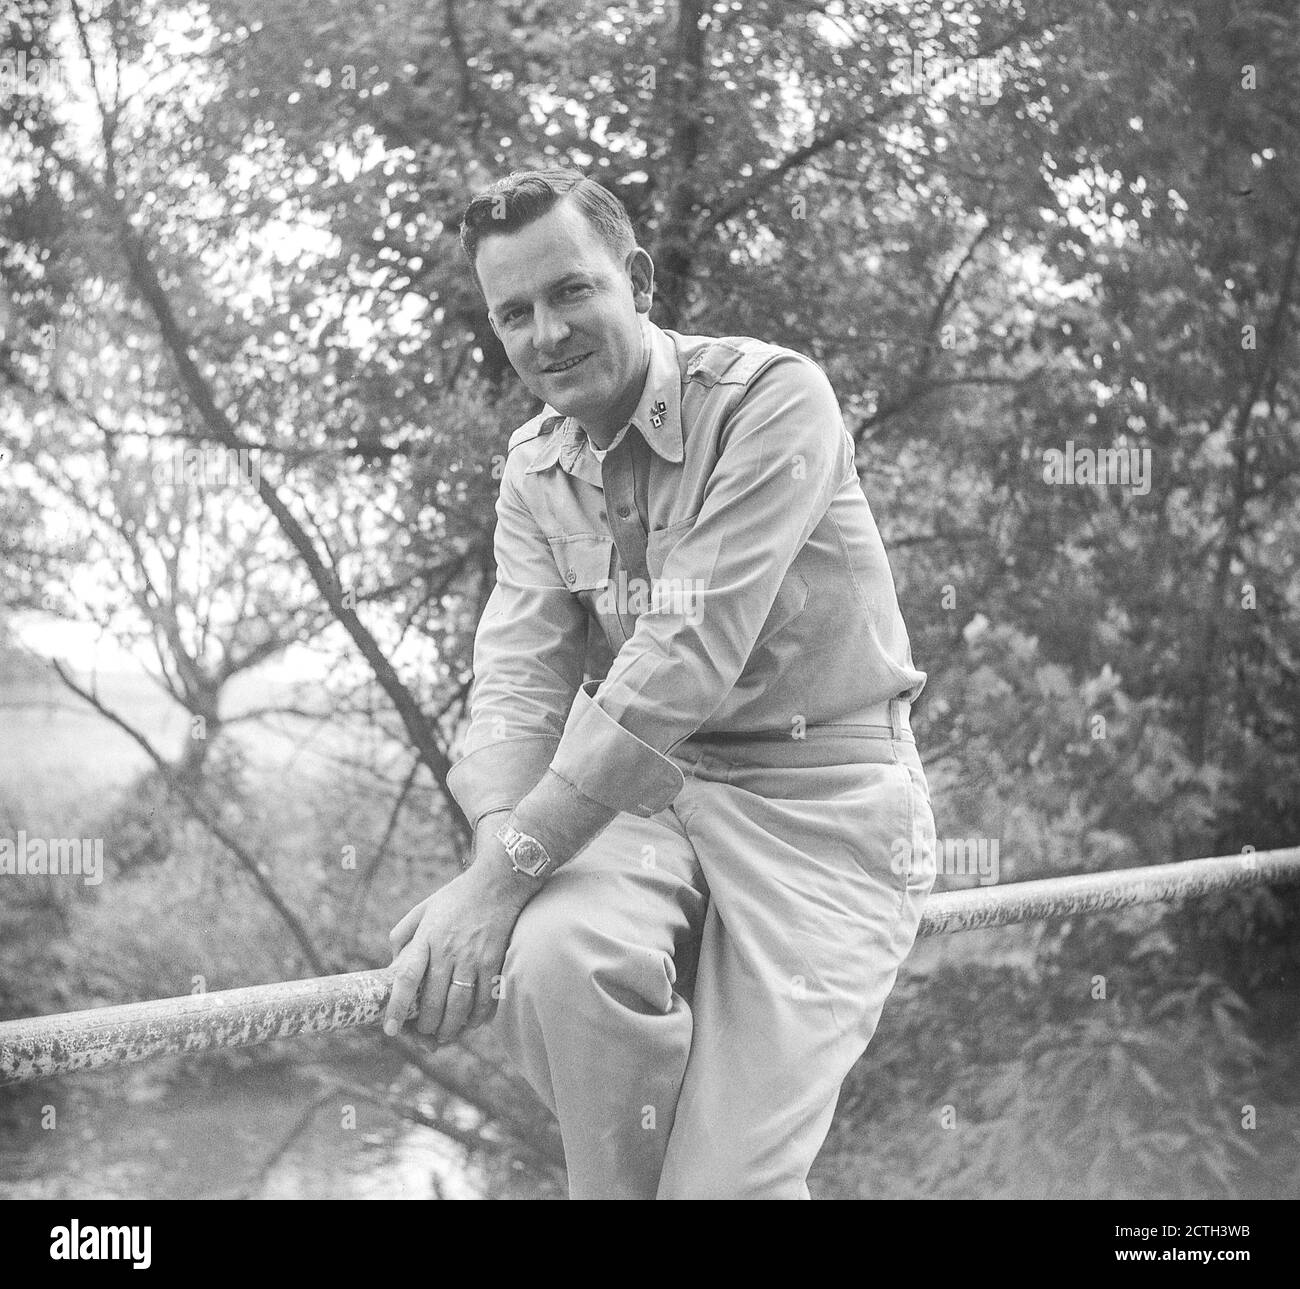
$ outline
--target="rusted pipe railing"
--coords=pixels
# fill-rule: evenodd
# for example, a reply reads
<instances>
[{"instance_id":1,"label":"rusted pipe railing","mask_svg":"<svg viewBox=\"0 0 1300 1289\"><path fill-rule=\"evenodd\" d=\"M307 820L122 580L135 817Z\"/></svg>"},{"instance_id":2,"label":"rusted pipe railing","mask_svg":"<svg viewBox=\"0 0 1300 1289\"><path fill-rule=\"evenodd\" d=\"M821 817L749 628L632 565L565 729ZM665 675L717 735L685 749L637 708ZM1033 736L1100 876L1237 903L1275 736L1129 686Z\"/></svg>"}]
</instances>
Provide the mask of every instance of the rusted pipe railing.
<instances>
[{"instance_id":1,"label":"rusted pipe railing","mask_svg":"<svg viewBox=\"0 0 1300 1289\"><path fill-rule=\"evenodd\" d=\"M175 1054L254 1045L275 1039L373 1025L381 1019L393 979L388 968L144 1002L0 1023L0 1086ZM920 929L922 937L1158 902L1173 902L1231 889L1300 882L1300 847L1281 850L1025 882L937 894L929 898Z\"/></svg>"},{"instance_id":2,"label":"rusted pipe railing","mask_svg":"<svg viewBox=\"0 0 1300 1289\"><path fill-rule=\"evenodd\" d=\"M1175 902L1233 889L1300 883L1300 846L1287 849L1132 868L957 891L935 895L928 899L919 934L925 936L994 927L1074 914L1113 910L1140 904Z\"/></svg>"}]
</instances>

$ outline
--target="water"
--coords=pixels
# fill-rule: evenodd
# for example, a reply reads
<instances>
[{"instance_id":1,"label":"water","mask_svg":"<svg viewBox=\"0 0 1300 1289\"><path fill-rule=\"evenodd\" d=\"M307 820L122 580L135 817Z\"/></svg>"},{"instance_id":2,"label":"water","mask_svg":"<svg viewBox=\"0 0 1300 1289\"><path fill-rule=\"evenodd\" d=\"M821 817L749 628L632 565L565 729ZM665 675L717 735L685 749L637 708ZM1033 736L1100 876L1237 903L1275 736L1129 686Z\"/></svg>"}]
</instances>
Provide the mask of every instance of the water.
<instances>
[{"instance_id":1,"label":"water","mask_svg":"<svg viewBox=\"0 0 1300 1289\"><path fill-rule=\"evenodd\" d=\"M0 1091L0 1196L7 1198L473 1198L489 1193L489 1179L463 1148L427 1128L400 1119L390 1111L337 1090L330 1092L290 1062L214 1063L170 1058L130 1068L81 1074ZM380 1087L373 1061L366 1069L335 1062L330 1069L339 1076L369 1087Z\"/></svg>"}]
</instances>

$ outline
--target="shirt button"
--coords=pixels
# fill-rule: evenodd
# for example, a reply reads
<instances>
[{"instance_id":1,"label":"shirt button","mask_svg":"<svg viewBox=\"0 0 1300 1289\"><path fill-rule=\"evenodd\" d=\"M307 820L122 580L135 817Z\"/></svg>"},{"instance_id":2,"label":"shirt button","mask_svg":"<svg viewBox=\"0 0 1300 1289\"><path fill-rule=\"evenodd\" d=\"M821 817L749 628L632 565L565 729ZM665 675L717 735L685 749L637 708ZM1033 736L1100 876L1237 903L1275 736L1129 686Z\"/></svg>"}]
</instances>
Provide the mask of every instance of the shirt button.
<instances>
[{"instance_id":1,"label":"shirt button","mask_svg":"<svg viewBox=\"0 0 1300 1289\"><path fill-rule=\"evenodd\" d=\"M617 512L619 517L624 519L628 518L630 514L629 506L623 505L619 507Z\"/></svg>"},{"instance_id":2,"label":"shirt button","mask_svg":"<svg viewBox=\"0 0 1300 1289\"><path fill-rule=\"evenodd\" d=\"M567 582L572 583L576 582L576 574L574 570L571 569L566 572L566 578Z\"/></svg>"}]
</instances>

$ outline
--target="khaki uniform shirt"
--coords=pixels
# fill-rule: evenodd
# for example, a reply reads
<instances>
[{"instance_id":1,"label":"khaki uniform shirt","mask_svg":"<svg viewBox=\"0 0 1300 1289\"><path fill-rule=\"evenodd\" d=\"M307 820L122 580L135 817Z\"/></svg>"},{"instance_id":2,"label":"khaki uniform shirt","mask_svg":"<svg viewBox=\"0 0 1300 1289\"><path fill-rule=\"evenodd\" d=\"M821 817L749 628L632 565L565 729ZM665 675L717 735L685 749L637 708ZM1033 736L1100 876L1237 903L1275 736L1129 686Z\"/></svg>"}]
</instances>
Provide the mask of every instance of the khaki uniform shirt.
<instances>
[{"instance_id":1,"label":"khaki uniform shirt","mask_svg":"<svg viewBox=\"0 0 1300 1289\"><path fill-rule=\"evenodd\" d=\"M593 833L618 810L649 816L672 802L684 779L668 753L690 737L750 734L794 738L880 721L891 699L913 700L926 680L914 664L883 544L856 471L854 447L828 379L812 359L756 339L685 336L645 322L651 355L643 395L627 430L600 461L579 424L546 408L511 436L496 511L497 581L476 633L470 723L448 785L472 824L491 811L520 805L519 817L590 808Z\"/></svg>"}]
</instances>

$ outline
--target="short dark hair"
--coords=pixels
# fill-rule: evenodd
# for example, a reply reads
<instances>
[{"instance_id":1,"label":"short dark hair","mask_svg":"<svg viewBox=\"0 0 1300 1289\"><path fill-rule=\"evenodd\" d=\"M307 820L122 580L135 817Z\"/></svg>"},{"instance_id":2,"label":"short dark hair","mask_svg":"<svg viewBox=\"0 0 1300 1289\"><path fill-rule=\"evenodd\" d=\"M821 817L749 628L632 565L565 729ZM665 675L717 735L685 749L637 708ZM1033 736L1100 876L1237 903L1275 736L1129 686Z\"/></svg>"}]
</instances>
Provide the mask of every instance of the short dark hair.
<instances>
[{"instance_id":1,"label":"short dark hair","mask_svg":"<svg viewBox=\"0 0 1300 1289\"><path fill-rule=\"evenodd\" d=\"M515 171L474 196L465 210L460 227L460 243L478 283L476 259L480 243L486 236L512 232L531 223L554 208L562 200L570 198L620 262L637 247L637 241L629 216L621 201L600 183L574 169L555 168L551 169Z\"/></svg>"}]
</instances>

